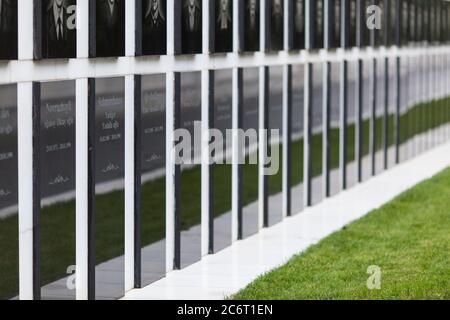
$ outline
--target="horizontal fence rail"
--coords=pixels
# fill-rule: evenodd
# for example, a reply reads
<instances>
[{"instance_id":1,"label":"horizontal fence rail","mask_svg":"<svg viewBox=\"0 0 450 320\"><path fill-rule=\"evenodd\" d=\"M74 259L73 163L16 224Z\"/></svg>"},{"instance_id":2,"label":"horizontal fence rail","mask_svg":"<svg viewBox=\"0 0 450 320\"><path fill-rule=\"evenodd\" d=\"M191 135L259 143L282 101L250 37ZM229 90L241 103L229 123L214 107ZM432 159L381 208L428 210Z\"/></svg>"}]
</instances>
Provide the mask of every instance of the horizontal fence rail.
<instances>
[{"instance_id":1,"label":"horizontal fence rail","mask_svg":"<svg viewBox=\"0 0 450 320\"><path fill-rule=\"evenodd\" d=\"M17 36L0 38L1 47L12 46L5 61L0 61L0 270L0 299L118 299L128 291L154 283L173 270L182 269L304 209L410 159L450 138L450 6L446 1L282 0L229 0L227 11L221 12L222 1L156 1L162 7L152 12L149 0L114 1L122 28L110 38L102 36L101 1L83 0L63 2L67 11L77 15L73 30L59 31L72 39L70 50L51 50L47 37L47 10L53 9L51 1L17 0ZM151 14L165 23L158 36L146 34L145 20ZM182 154L204 160L213 154L216 162L177 162L179 144L187 145ZM189 36L185 29L201 20L201 27ZM190 134L190 142L181 138L179 128ZM102 50L117 41L114 50ZM269 167L279 168L268 176ZM276 15L282 16L277 29ZM220 146L213 151L210 142ZM226 24L229 32L220 33Z\"/></svg>"}]
</instances>

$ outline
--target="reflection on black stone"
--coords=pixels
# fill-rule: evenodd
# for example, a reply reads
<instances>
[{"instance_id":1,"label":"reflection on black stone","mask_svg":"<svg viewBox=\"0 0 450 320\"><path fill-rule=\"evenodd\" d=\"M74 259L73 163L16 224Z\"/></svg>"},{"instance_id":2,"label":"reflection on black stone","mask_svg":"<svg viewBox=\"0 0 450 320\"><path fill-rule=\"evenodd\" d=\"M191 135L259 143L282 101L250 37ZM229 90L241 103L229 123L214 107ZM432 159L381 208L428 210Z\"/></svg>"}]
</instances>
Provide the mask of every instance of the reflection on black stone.
<instances>
[{"instance_id":1,"label":"reflection on black stone","mask_svg":"<svg viewBox=\"0 0 450 320\"><path fill-rule=\"evenodd\" d=\"M320 63L316 63L313 67L312 109L311 113L312 115L312 139L311 144L312 178L311 191L312 199L312 203L315 204L321 201L323 197L323 188L322 173L323 168L322 164L323 128L323 111L322 113L323 105L323 65Z\"/></svg>"},{"instance_id":2,"label":"reflection on black stone","mask_svg":"<svg viewBox=\"0 0 450 320\"><path fill-rule=\"evenodd\" d=\"M350 1L349 6L350 4L349 11L350 9L349 18L349 47L353 47L356 46L356 35L357 15L357 0L348 0Z\"/></svg>"},{"instance_id":3,"label":"reflection on black stone","mask_svg":"<svg viewBox=\"0 0 450 320\"><path fill-rule=\"evenodd\" d=\"M282 169L282 150L283 120L283 67L271 67L269 70L269 79L270 83L269 88L269 130L278 130L279 139L270 134L268 143L269 147L269 153L272 162L269 164L273 169L278 168L278 171L268 177L269 191L269 200L268 204L269 208L269 225L273 225L281 221L283 216L282 199ZM276 155L278 151L278 157Z\"/></svg>"},{"instance_id":4,"label":"reflection on black stone","mask_svg":"<svg viewBox=\"0 0 450 320\"><path fill-rule=\"evenodd\" d=\"M142 286L147 285L165 276L165 183L166 135L165 124L166 116L165 75L149 75L142 77L141 112L141 196L140 200L141 210L141 228Z\"/></svg>"},{"instance_id":5,"label":"reflection on black stone","mask_svg":"<svg viewBox=\"0 0 450 320\"><path fill-rule=\"evenodd\" d=\"M340 64L335 62L330 64L331 81L330 96L330 108L329 119L330 123L329 148L328 150L329 154L329 167L330 171L329 182L330 182L329 189L330 195L332 196L338 193L340 189L339 165L340 136L341 127L340 126Z\"/></svg>"},{"instance_id":6,"label":"reflection on black stone","mask_svg":"<svg viewBox=\"0 0 450 320\"><path fill-rule=\"evenodd\" d=\"M243 120L243 129L249 133L245 142L246 146L247 164L243 166L242 181L243 210L242 229L244 239L258 232L258 206L257 202L258 196L258 167L257 163L258 145L257 146L258 136L257 131L259 127L259 72L258 68L250 68L243 70ZM256 159L256 161L249 163L251 158ZM249 130L253 130L253 136Z\"/></svg>"},{"instance_id":7,"label":"reflection on black stone","mask_svg":"<svg viewBox=\"0 0 450 320\"><path fill-rule=\"evenodd\" d=\"M17 22L18 10L18 6L17 1L13 0L4 0L0 2L0 60L13 60L17 59L18 49L18 26Z\"/></svg>"},{"instance_id":8,"label":"reflection on black stone","mask_svg":"<svg viewBox=\"0 0 450 320\"><path fill-rule=\"evenodd\" d=\"M202 0L183 0L182 5L182 54L193 54L202 52Z\"/></svg>"},{"instance_id":9,"label":"reflection on black stone","mask_svg":"<svg viewBox=\"0 0 450 320\"><path fill-rule=\"evenodd\" d=\"M363 47L370 45L371 33L367 23L368 19L368 16L367 9L371 3L371 0L359 0L359 6L360 6L357 14L361 17L358 26L360 29L361 34L359 38L359 43L357 43L358 46Z\"/></svg>"},{"instance_id":10,"label":"reflection on black stone","mask_svg":"<svg viewBox=\"0 0 450 320\"><path fill-rule=\"evenodd\" d=\"M415 7L413 2L402 1L401 6L401 32L400 34L401 38L401 42L403 45L407 44L409 39L414 39L417 35L415 27Z\"/></svg>"},{"instance_id":11,"label":"reflection on black stone","mask_svg":"<svg viewBox=\"0 0 450 320\"><path fill-rule=\"evenodd\" d=\"M40 139L41 148L40 152L41 178L41 217L40 222L41 234L41 264L42 288L41 293L43 299L75 299L75 292L73 284L67 277L74 272L73 267L75 263L75 207L73 201L63 203L68 199L72 199L75 186L75 81L41 83L41 122Z\"/></svg>"},{"instance_id":12,"label":"reflection on black stone","mask_svg":"<svg viewBox=\"0 0 450 320\"><path fill-rule=\"evenodd\" d=\"M198 132L194 134L196 122L198 129L201 119L201 72L181 73L181 111L180 115L181 127L189 132L190 141L183 141L186 148L182 154L189 159L182 165L180 202L181 218L180 216L181 228L181 265L183 268L201 259L201 173L200 166L192 164L192 160L199 161L201 153L201 136Z\"/></svg>"},{"instance_id":13,"label":"reflection on black stone","mask_svg":"<svg viewBox=\"0 0 450 320\"><path fill-rule=\"evenodd\" d=\"M218 148L214 155L217 162L221 164L215 164L213 168L213 193L214 227L214 245L212 251L217 252L231 245L231 176L231 165L225 163L231 156L231 150L230 145L226 146L226 132L232 128L232 74L231 70L219 70L214 72L214 119L213 127L221 132L223 139L221 144L216 140Z\"/></svg>"},{"instance_id":14,"label":"reflection on black stone","mask_svg":"<svg viewBox=\"0 0 450 320\"><path fill-rule=\"evenodd\" d=\"M293 36L292 45L292 49L305 49L305 0L293 0L294 4L293 5L293 19L292 38Z\"/></svg>"},{"instance_id":15,"label":"reflection on black stone","mask_svg":"<svg viewBox=\"0 0 450 320\"><path fill-rule=\"evenodd\" d=\"M328 30L330 38L329 40L329 44L330 48L336 48L340 47L341 31L341 0L334 0L333 3L333 8L331 12L331 16L330 23Z\"/></svg>"},{"instance_id":16,"label":"reflection on black stone","mask_svg":"<svg viewBox=\"0 0 450 320\"><path fill-rule=\"evenodd\" d=\"M360 139L361 139L362 157L362 176L363 182L370 178L371 174L370 152L371 140L371 134L370 130L371 124L371 112L372 108L371 103L371 99L372 95L371 90L371 76L370 67L371 61L367 60L363 60L363 73L362 77L363 81L363 95L362 102L363 100L362 111L362 131Z\"/></svg>"},{"instance_id":17,"label":"reflection on black stone","mask_svg":"<svg viewBox=\"0 0 450 320\"><path fill-rule=\"evenodd\" d=\"M100 0L95 2L96 10L96 25L91 27L96 27L95 34L95 43L90 45L95 45L95 57L114 57L123 56L125 53L125 0Z\"/></svg>"},{"instance_id":18,"label":"reflection on black stone","mask_svg":"<svg viewBox=\"0 0 450 320\"><path fill-rule=\"evenodd\" d=\"M311 49L318 49L323 48L324 40L324 10L323 12L324 4L324 0L317 0L311 2L311 12L312 26L310 32Z\"/></svg>"},{"instance_id":19,"label":"reflection on black stone","mask_svg":"<svg viewBox=\"0 0 450 320\"><path fill-rule=\"evenodd\" d=\"M96 247L96 298L101 299L119 298L124 295L124 185L123 181L124 175L124 78L106 78L104 79L96 79L95 91L95 154L96 208L95 227L96 233L95 237Z\"/></svg>"},{"instance_id":20,"label":"reflection on black stone","mask_svg":"<svg viewBox=\"0 0 450 320\"><path fill-rule=\"evenodd\" d=\"M304 151L303 147L304 114L304 65L294 65L292 71L292 115L291 120L292 132L291 155L291 186L293 187L291 195L292 205L291 214L298 214L303 208L303 164L304 160L303 151Z\"/></svg>"},{"instance_id":21,"label":"reflection on black stone","mask_svg":"<svg viewBox=\"0 0 450 320\"><path fill-rule=\"evenodd\" d=\"M355 61L348 61L348 75L347 98L347 121L346 154L346 161L347 165L346 172L346 187L349 188L353 186L357 183L356 169L355 158L355 140L356 106L356 100L357 96L356 89L356 73L357 65Z\"/></svg>"},{"instance_id":22,"label":"reflection on black stone","mask_svg":"<svg viewBox=\"0 0 450 320\"><path fill-rule=\"evenodd\" d=\"M228 52L232 51L233 47L233 5L232 0L215 0L215 21L214 19L215 27L215 47L213 51L218 52Z\"/></svg>"},{"instance_id":23,"label":"reflection on black stone","mask_svg":"<svg viewBox=\"0 0 450 320\"><path fill-rule=\"evenodd\" d=\"M42 18L42 58L72 58L76 57L76 0L45 0L42 4L42 10L41 14Z\"/></svg>"},{"instance_id":24,"label":"reflection on black stone","mask_svg":"<svg viewBox=\"0 0 450 320\"><path fill-rule=\"evenodd\" d=\"M15 85L0 85L0 193L0 268L1 272L0 281L0 300L13 298L18 295L19 288L18 269L18 238L17 189L18 182L17 169L17 86Z\"/></svg>"},{"instance_id":25,"label":"reflection on black stone","mask_svg":"<svg viewBox=\"0 0 450 320\"><path fill-rule=\"evenodd\" d=\"M167 26L166 17L166 0L142 0L142 51L144 55L161 55L166 53L167 44L166 41L166 30Z\"/></svg>"},{"instance_id":26,"label":"reflection on black stone","mask_svg":"<svg viewBox=\"0 0 450 320\"><path fill-rule=\"evenodd\" d=\"M270 26L270 33L269 50L283 50L284 44L284 8L282 0L271 0L269 4L270 23L269 28Z\"/></svg>"},{"instance_id":27,"label":"reflection on black stone","mask_svg":"<svg viewBox=\"0 0 450 320\"><path fill-rule=\"evenodd\" d=\"M258 51L260 48L260 9L258 0L245 0L244 17L244 51Z\"/></svg>"}]
</instances>

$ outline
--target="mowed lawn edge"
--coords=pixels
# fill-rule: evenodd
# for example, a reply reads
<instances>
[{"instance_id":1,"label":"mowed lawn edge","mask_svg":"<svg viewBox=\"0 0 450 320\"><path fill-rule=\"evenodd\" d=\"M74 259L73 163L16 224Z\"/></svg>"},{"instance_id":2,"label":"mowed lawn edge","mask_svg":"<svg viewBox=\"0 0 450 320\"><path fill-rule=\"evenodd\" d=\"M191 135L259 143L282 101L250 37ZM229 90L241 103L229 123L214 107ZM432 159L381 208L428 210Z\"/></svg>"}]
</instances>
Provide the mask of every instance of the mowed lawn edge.
<instances>
[{"instance_id":1,"label":"mowed lawn edge","mask_svg":"<svg viewBox=\"0 0 450 320\"><path fill-rule=\"evenodd\" d=\"M450 299L450 167L434 177L419 184L380 208L328 237L290 260L287 264L262 276L240 292L230 298L239 300L244 299L279 299L296 300L325 299L329 300L374 299L378 300L387 299ZM368 280L371 275L367 272L371 265L381 269L381 289L368 289Z\"/></svg>"}]
</instances>

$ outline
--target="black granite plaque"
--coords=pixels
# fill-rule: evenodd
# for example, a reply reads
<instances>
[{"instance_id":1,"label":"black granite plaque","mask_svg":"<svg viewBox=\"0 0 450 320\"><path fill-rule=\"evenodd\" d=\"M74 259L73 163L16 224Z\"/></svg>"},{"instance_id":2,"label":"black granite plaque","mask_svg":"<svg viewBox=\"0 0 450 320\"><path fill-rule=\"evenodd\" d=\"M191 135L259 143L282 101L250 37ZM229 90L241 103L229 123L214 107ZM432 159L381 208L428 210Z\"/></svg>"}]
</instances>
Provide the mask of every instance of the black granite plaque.
<instances>
[{"instance_id":1,"label":"black granite plaque","mask_svg":"<svg viewBox=\"0 0 450 320\"><path fill-rule=\"evenodd\" d=\"M268 13L271 21L267 24L269 29L268 35L269 35L268 41L267 45L269 50L277 51L278 50L283 50L284 46L284 9L283 0L268 0Z\"/></svg>"},{"instance_id":2,"label":"black granite plaque","mask_svg":"<svg viewBox=\"0 0 450 320\"><path fill-rule=\"evenodd\" d=\"M331 63L330 68L330 79L331 77L330 86L330 104L329 119L330 133L329 137L330 141L328 150L329 154L329 191L330 195L334 195L338 193L340 184L339 175L338 171L339 167L340 134L341 129L340 124L340 63Z\"/></svg>"},{"instance_id":3,"label":"black granite plaque","mask_svg":"<svg viewBox=\"0 0 450 320\"><path fill-rule=\"evenodd\" d=\"M357 37L357 45L360 47L365 47L370 45L371 33L367 23L368 19L368 15L367 11L370 4L371 4L371 0L361 0L357 2L358 10L358 16L357 18L359 22L357 25L358 31L360 33Z\"/></svg>"},{"instance_id":4,"label":"black granite plaque","mask_svg":"<svg viewBox=\"0 0 450 320\"><path fill-rule=\"evenodd\" d=\"M1 85L0 88L0 170L2 178L0 181L0 212L8 208L17 204L17 85Z\"/></svg>"},{"instance_id":5,"label":"black granite plaque","mask_svg":"<svg viewBox=\"0 0 450 320\"><path fill-rule=\"evenodd\" d=\"M414 1L409 2L409 15L408 19L409 31L410 35L409 36L408 42L412 42L416 41L417 37L417 23L416 6ZM403 42L403 38L399 40Z\"/></svg>"},{"instance_id":6,"label":"black granite plaque","mask_svg":"<svg viewBox=\"0 0 450 320\"><path fill-rule=\"evenodd\" d=\"M96 299L105 299L118 298L124 296L124 268L123 259L124 251L123 247L124 241L124 159L125 155L124 132L124 77L95 79L95 180L96 184L95 213L95 224L96 232L95 237L96 253Z\"/></svg>"},{"instance_id":7,"label":"black granite plaque","mask_svg":"<svg viewBox=\"0 0 450 320\"><path fill-rule=\"evenodd\" d=\"M322 189L323 185L322 177L323 171L322 159L323 155L322 149L323 145L323 63L317 63L313 65L313 72L311 116L312 121L311 126L312 133L310 146L312 171L311 178L311 199L313 204L320 202L323 198L323 193Z\"/></svg>"},{"instance_id":8,"label":"black granite plaque","mask_svg":"<svg viewBox=\"0 0 450 320\"><path fill-rule=\"evenodd\" d=\"M445 44L448 40L448 30L449 24L448 26L449 19L448 21L449 4L445 2L443 2L439 5L441 5L440 13L441 17L440 34L440 42Z\"/></svg>"},{"instance_id":9,"label":"black granite plaque","mask_svg":"<svg viewBox=\"0 0 450 320\"><path fill-rule=\"evenodd\" d=\"M75 186L75 81L41 83L40 126L40 155L41 199L40 232L41 236L41 294L43 299L75 299L75 293L74 282L67 278L76 270L72 269L75 264L75 202L73 201Z\"/></svg>"},{"instance_id":10,"label":"black granite plaque","mask_svg":"<svg viewBox=\"0 0 450 320\"><path fill-rule=\"evenodd\" d=\"M370 126L371 124L371 109L372 111L371 99L372 95L371 90L371 73L370 69L371 61L369 60L363 60L362 80L363 78L362 91L363 96L362 99L363 104L362 107L362 120L361 137L360 135L361 143L362 167L362 180L365 181L370 178L371 174L370 152L371 140Z\"/></svg>"},{"instance_id":11,"label":"black granite plaque","mask_svg":"<svg viewBox=\"0 0 450 320\"><path fill-rule=\"evenodd\" d=\"M442 10L441 0L437 0L435 3L435 18L436 22L435 29L435 37L434 41L436 42L440 42L441 40L441 32L442 18L441 14Z\"/></svg>"},{"instance_id":12,"label":"black granite plaque","mask_svg":"<svg viewBox=\"0 0 450 320\"><path fill-rule=\"evenodd\" d=\"M349 2L349 24L348 22L349 28L348 32L349 40L349 47L355 47L356 45L357 29L357 15L358 17L357 8L357 0L348 0Z\"/></svg>"},{"instance_id":13,"label":"black granite plaque","mask_svg":"<svg viewBox=\"0 0 450 320\"><path fill-rule=\"evenodd\" d=\"M243 99L242 122L243 128L253 139L246 139L245 143L247 164L243 166L242 181L242 201L243 205L241 225L239 227L242 232L243 239L258 232L258 206L256 202L258 198L258 183L259 179L257 158L251 165L249 159L257 157L258 151L258 146L257 142L259 125L259 68L248 68L243 71Z\"/></svg>"},{"instance_id":14,"label":"black granite plaque","mask_svg":"<svg viewBox=\"0 0 450 320\"><path fill-rule=\"evenodd\" d=\"M445 33L444 31L445 37L445 41L447 44L450 40L450 29L449 31L450 25L450 4L446 3L445 6L445 12L443 13L445 16Z\"/></svg>"},{"instance_id":15,"label":"black granite plaque","mask_svg":"<svg viewBox=\"0 0 450 320\"><path fill-rule=\"evenodd\" d=\"M429 21L430 15L429 4L428 0L420 1L422 13L422 41L429 41L430 39L430 25Z\"/></svg>"},{"instance_id":16,"label":"black granite plaque","mask_svg":"<svg viewBox=\"0 0 450 320\"><path fill-rule=\"evenodd\" d=\"M123 78L110 78L106 79L100 79L96 80L96 88L97 92L96 99L96 182L99 183L112 181L122 178L124 173L124 158L123 154L124 146L124 82Z\"/></svg>"},{"instance_id":17,"label":"black granite plaque","mask_svg":"<svg viewBox=\"0 0 450 320\"><path fill-rule=\"evenodd\" d=\"M331 1L330 2L331 6L330 11L330 19L328 27L329 37L329 47L332 48L336 48L340 47L341 43L340 44L341 34L341 0L333 0Z\"/></svg>"},{"instance_id":18,"label":"black granite plaque","mask_svg":"<svg viewBox=\"0 0 450 320\"><path fill-rule=\"evenodd\" d=\"M414 0L416 1L411 2L411 4L414 4L415 10L415 15L416 31L415 42L419 42L423 41L424 25L424 15L422 11L422 3L418 0Z\"/></svg>"},{"instance_id":19,"label":"black granite plaque","mask_svg":"<svg viewBox=\"0 0 450 320\"><path fill-rule=\"evenodd\" d=\"M271 67L269 70L269 103L268 122L270 131L268 138L268 149L271 161L269 164L271 168L271 173L268 177L269 195L268 209L269 219L268 224L273 225L281 221L283 217L282 196L282 162L281 157L283 150L282 138L283 132L283 67ZM276 135L272 135L272 130L278 130L278 138Z\"/></svg>"},{"instance_id":20,"label":"black granite plaque","mask_svg":"<svg viewBox=\"0 0 450 320\"><path fill-rule=\"evenodd\" d=\"M231 148L231 144L226 144L227 131L232 129L232 70L218 70L214 72L214 106L213 127L219 130L223 137L222 146L217 145L219 150L214 149L214 155L217 160L216 164L213 168L213 214L214 218L213 241L212 251L216 252L230 246L232 241L231 230L231 198L232 182L231 165L227 164L227 159L231 159L232 152ZM217 142L216 137L212 141Z\"/></svg>"},{"instance_id":21,"label":"black granite plaque","mask_svg":"<svg viewBox=\"0 0 450 320\"><path fill-rule=\"evenodd\" d=\"M141 284L145 286L162 278L165 274L165 198L166 132L166 84L164 75L147 75L141 77L141 103L140 134L140 156L141 177L140 210L141 264Z\"/></svg>"},{"instance_id":22,"label":"black granite plaque","mask_svg":"<svg viewBox=\"0 0 450 320\"><path fill-rule=\"evenodd\" d=\"M182 6L181 19L182 17L181 27L182 37L181 41L182 53L185 54L194 54L202 52L202 0L182 0Z\"/></svg>"},{"instance_id":23,"label":"black granite plaque","mask_svg":"<svg viewBox=\"0 0 450 320\"><path fill-rule=\"evenodd\" d=\"M142 37L141 41L142 53L144 55L162 55L166 53L167 45L167 23L166 0L141 0L142 6L141 5L142 13Z\"/></svg>"},{"instance_id":24,"label":"black granite plaque","mask_svg":"<svg viewBox=\"0 0 450 320\"><path fill-rule=\"evenodd\" d=\"M400 77L401 81L400 96L401 103L399 113L400 111L399 133L400 145L400 161L403 162L408 159L408 154L407 150L408 144L408 102L407 104L408 96L408 91L409 87L408 82L408 76L409 72L408 67L408 57L400 59Z\"/></svg>"},{"instance_id":25,"label":"black granite plaque","mask_svg":"<svg viewBox=\"0 0 450 320\"><path fill-rule=\"evenodd\" d=\"M291 191L291 214L298 214L303 208L303 194L302 190L303 182L303 163L304 159L303 155L304 119L304 65L294 65L292 68L292 96L291 127L292 133L291 152L291 156L290 160L291 164L291 175L290 179L292 188Z\"/></svg>"},{"instance_id":26,"label":"black granite plaque","mask_svg":"<svg viewBox=\"0 0 450 320\"><path fill-rule=\"evenodd\" d=\"M18 247L19 235L17 205L18 168L17 167L17 85L0 85L0 189L0 268L1 272L0 281L0 300L4 300L13 298L17 296L19 291L19 269L18 262L19 252Z\"/></svg>"},{"instance_id":27,"label":"black granite plaque","mask_svg":"<svg viewBox=\"0 0 450 320\"><path fill-rule=\"evenodd\" d=\"M347 105L346 130L347 128L346 137L346 152L345 156L346 164L346 187L349 188L353 186L357 183L355 156L356 126L355 128L356 120L356 116L357 112L356 108L357 90L356 83L357 61L348 61L348 68Z\"/></svg>"},{"instance_id":28,"label":"black granite plaque","mask_svg":"<svg viewBox=\"0 0 450 320\"><path fill-rule=\"evenodd\" d=\"M372 34L372 44L374 47L378 47L382 45L384 45L385 32L386 26L386 22L385 24L387 12L385 10L385 4L384 0L374 0L373 3L380 9L379 14L380 12L380 29L374 28L373 27Z\"/></svg>"},{"instance_id":29,"label":"black granite plaque","mask_svg":"<svg viewBox=\"0 0 450 320\"><path fill-rule=\"evenodd\" d=\"M291 29L292 31L292 49L298 50L305 48L305 0L292 0L292 7L291 5L293 17L292 19L293 25Z\"/></svg>"},{"instance_id":30,"label":"black granite plaque","mask_svg":"<svg viewBox=\"0 0 450 320\"><path fill-rule=\"evenodd\" d=\"M310 16L311 21L310 36L310 49L319 49L324 47L324 0L317 0L310 2L311 9Z\"/></svg>"},{"instance_id":31,"label":"black granite plaque","mask_svg":"<svg viewBox=\"0 0 450 320\"><path fill-rule=\"evenodd\" d=\"M401 27L400 38L401 44L405 44L411 42L417 41L417 22L416 7L414 2L409 2L403 1L402 4L401 10L399 18L401 14ZM409 29L409 34L407 33Z\"/></svg>"},{"instance_id":32,"label":"black granite plaque","mask_svg":"<svg viewBox=\"0 0 450 320\"><path fill-rule=\"evenodd\" d=\"M201 169L199 163L201 155L201 130L200 126L201 116L201 72L181 73L180 118L181 128L187 131L190 137L189 142L183 140L184 144L183 155L187 157L181 167L182 171L180 181L180 229L181 233L180 238L180 247L181 267L183 268L201 259L201 229L200 225L201 221Z\"/></svg>"},{"instance_id":33,"label":"black granite plaque","mask_svg":"<svg viewBox=\"0 0 450 320\"><path fill-rule=\"evenodd\" d=\"M96 1L90 1L90 57L115 57L124 56L125 52L125 0L100 0Z\"/></svg>"},{"instance_id":34,"label":"black granite plaque","mask_svg":"<svg viewBox=\"0 0 450 320\"><path fill-rule=\"evenodd\" d=\"M434 42L436 41L436 29L437 25L436 6L436 1L434 0L430 0L428 6L429 4L429 41L433 43Z\"/></svg>"},{"instance_id":35,"label":"black granite plaque","mask_svg":"<svg viewBox=\"0 0 450 320\"><path fill-rule=\"evenodd\" d=\"M233 0L214 0L216 1L211 1L211 5L214 5L214 13L213 17L214 19L211 23L212 26L214 26L214 41L213 52L231 52L233 49Z\"/></svg>"},{"instance_id":36,"label":"black granite plaque","mask_svg":"<svg viewBox=\"0 0 450 320\"><path fill-rule=\"evenodd\" d=\"M18 49L18 34L17 11L18 9L16 0L3 0L0 4L0 60L13 60L17 59Z\"/></svg>"},{"instance_id":37,"label":"black granite plaque","mask_svg":"<svg viewBox=\"0 0 450 320\"><path fill-rule=\"evenodd\" d=\"M41 18L40 23L40 32L41 44L40 51L36 52L37 58L72 58L76 57L76 0L40 0L40 13Z\"/></svg>"},{"instance_id":38,"label":"black granite plaque","mask_svg":"<svg viewBox=\"0 0 450 320\"><path fill-rule=\"evenodd\" d=\"M244 51L259 51L260 47L260 0L244 0Z\"/></svg>"},{"instance_id":39,"label":"black granite plaque","mask_svg":"<svg viewBox=\"0 0 450 320\"><path fill-rule=\"evenodd\" d=\"M386 95L385 86L385 60L380 58L376 60L377 65L376 86L376 108L375 112L376 116L375 142L376 150L375 173L377 174L381 173L384 169L383 152L384 135L385 101L385 93Z\"/></svg>"},{"instance_id":40,"label":"black granite plaque","mask_svg":"<svg viewBox=\"0 0 450 320\"><path fill-rule=\"evenodd\" d=\"M75 186L75 81L64 81L62 82L41 83L41 162L42 166L41 171L41 191L43 198L53 196L74 190Z\"/></svg>"}]
</instances>

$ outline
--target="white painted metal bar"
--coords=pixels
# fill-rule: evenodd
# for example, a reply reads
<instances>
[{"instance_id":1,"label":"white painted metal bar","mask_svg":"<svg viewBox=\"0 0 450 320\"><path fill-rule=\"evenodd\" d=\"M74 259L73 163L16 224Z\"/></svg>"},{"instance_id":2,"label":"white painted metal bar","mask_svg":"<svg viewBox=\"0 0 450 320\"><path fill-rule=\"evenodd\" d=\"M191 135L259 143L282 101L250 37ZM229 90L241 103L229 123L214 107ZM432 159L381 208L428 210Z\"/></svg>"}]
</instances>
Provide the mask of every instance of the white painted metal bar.
<instances>
[{"instance_id":1,"label":"white painted metal bar","mask_svg":"<svg viewBox=\"0 0 450 320\"><path fill-rule=\"evenodd\" d=\"M132 290L135 286L135 250L140 249L135 247L135 227L140 227L135 225L135 130L135 78L132 74L125 76L125 128L125 174L124 178L125 198L125 220L124 227L125 225L124 236L125 234L124 276L125 292ZM135 21L136 11L136 0L127 0L125 3L125 55L131 57L135 55L135 42L136 26ZM140 272L140 268L137 268L138 272Z\"/></svg>"},{"instance_id":2,"label":"white painted metal bar","mask_svg":"<svg viewBox=\"0 0 450 320\"><path fill-rule=\"evenodd\" d=\"M88 300L88 79L78 79L76 82L76 172L76 262L76 296L77 300Z\"/></svg>"},{"instance_id":3,"label":"white painted metal bar","mask_svg":"<svg viewBox=\"0 0 450 320\"><path fill-rule=\"evenodd\" d=\"M19 296L21 300L31 300L34 298L33 291L33 249L34 245L33 240L33 152L33 124L32 102L33 90L33 84L30 82L18 83L18 108L17 112L18 122L18 201L19 223Z\"/></svg>"},{"instance_id":4,"label":"white painted metal bar","mask_svg":"<svg viewBox=\"0 0 450 320\"><path fill-rule=\"evenodd\" d=\"M84 78L114 77L135 74L158 74L174 71L178 72L199 71L203 69L215 70L228 69L236 67L246 68L264 66L281 66L287 64L299 64L330 61L335 62L340 61L341 57L339 52L322 50L318 52L302 53L294 51L288 53L282 52L275 54L271 52L257 52L251 55L238 53L229 53L225 55L210 55L198 54L187 60L185 55L174 56L170 54L162 56L136 57L120 57L116 59L99 58L93 59L84 58L70 59L66 64L57 59L37 61L12 61L6 64L0 64L0 83L13 83L31 81L51 81ZM403 48L399 49L391 48L384 50L376 49L369 55L364 51L359 52L355 51L346 52L346 60L350 61L374 57L415 56L432 53L445 53L450 50L450 46L438 46L440 47L417 48Z\"/></svg>"},{"instance_id":5,"label":"white painted metal bar","mask_svg":"<svg viewBox=\"0 0 450 320\"><path fill-rule=\"evenodd\" d=\"M34 298L33 287L33 249L34 245L33 240L33 132L33 86L32 82L18 83L17 87L18 151L18 193L19 235L19 298L22 300L30 300ZM19 60L29 60L33 59L33 8L28 0L18 0L18 12L22 13L18 16L18 56Z\"/></svg>"},{"instance_id":6,"label":"white painted metal bar","mask_svg":"<svg viewBox=\"0 0 450 320\"><path fill-rule=\"evenodd\" d=\"M77 0L77 56L80 60L80 58L88 58L89 54L89 0Z\"/></svg>"},{"instance_id":7,"label":"white painted metal bar","mask_svg":"<svg viewBox=\"0 0 450 320\"><path fill-rule=\"evenodd\" d=\"M124 180L125 194L125 246L124 266L125 282L125 292L135 288L135 250L139 248L135 248L135 110L134 106L135 94L135 78L131 75L125 76L125 165L125 176Z\"/></svg>"},{"instance_id":8,"label":"white painted metal bar","mask_svg":"<svg viewBox=\"0 0 450 320\"><path fill-rule=\"evenodd\" d=\"M76 162L75 166L76 178L76 275L76 300L88 300L88 236L88 137L88 78L76 79L76 119L75 123L76 127ZM89 54L89 0L77 0L77 58L87 58Z\"/></svg>"},{"instance_id":9,"label":"white painted metal bar","mask_svg":"<svg viewBox=\"0 0 450 320\"><path fill-rule=\"evenodd\" d=\"M175 238L175 219L176 199L175 174L176 168L175 164L174 143L175 139L174 135L175 121L174 117L175 111L175 72L167 72L166 77L166 271L170 273L174 268ZM167 0L167 54L172 57L175 52L175 0Z\"/></svg>"}]
</instances>

